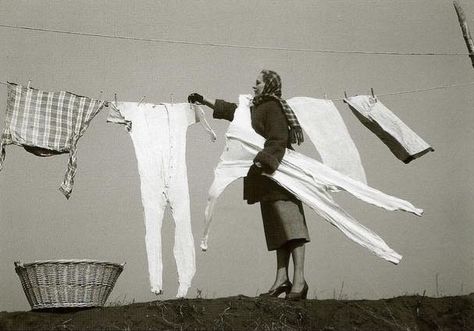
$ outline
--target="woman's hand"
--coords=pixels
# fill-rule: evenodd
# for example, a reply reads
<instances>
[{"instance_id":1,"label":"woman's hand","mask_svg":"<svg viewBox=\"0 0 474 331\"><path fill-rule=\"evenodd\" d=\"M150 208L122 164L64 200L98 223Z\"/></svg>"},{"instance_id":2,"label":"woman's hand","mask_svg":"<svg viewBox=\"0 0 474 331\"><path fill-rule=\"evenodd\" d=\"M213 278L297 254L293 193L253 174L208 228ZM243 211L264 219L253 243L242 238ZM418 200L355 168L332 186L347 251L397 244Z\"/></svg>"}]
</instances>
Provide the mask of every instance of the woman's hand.
<instances>
[{"instance_id":1,"label":"woman's hand","mask_svg":"<svg viewBox=\"0 0 474 331\"><path fill-rule=\"evenodd\" d=\"M259 163L257 163L252 164L248 171L247 176L248 177L257 176L262 174L263 170L260 164Z\"/></svg>"},{"instance_id":2,"label":"woman's hand","mask_svg":"<svg viewBox=\"0 0 474 331\"><path fill-rule=\"evenodd\" d=\"M215 99L206 99L201 95L197 93L193 93L188 96L188 102L191 103L197 103L210 107L211 109L215 109L215 105L216 101Z\"/></svg>"},{"instance_id":3,"label":"woman's hand","mask_svg":"<svg viewBox=\"0 0 474 331\"><path fill-rule=\"evenodd\" d=\"M201 95L197 93L193 93L188 96L188 102L190 103L194 103L198 102L199 103L204 104L204 97Z\"/></svg>"}]
</instances>

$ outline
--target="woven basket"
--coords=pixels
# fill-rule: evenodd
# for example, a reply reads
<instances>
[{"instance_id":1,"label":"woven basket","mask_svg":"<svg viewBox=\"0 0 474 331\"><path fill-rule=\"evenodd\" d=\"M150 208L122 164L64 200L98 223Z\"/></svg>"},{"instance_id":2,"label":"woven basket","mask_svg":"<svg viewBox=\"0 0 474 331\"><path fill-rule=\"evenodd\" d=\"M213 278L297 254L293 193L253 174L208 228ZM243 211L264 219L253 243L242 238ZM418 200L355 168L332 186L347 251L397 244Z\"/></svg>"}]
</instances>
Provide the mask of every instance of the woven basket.
<instances>
[{"instance_id":1,"label":"woven basket","mask_svg":"<svg viewBox=\"0 0 474 331\"><path fill-rule=\"evenodd\" d=\"M24 291L32 309L65 308L95 307L104 305L116 281L123 269L124 264L119 264L90 260L58 260L54 261L38 261L31 263L23 264L19 262L15 262L15 270L19 277Z\"/></svg>"}]
</instances>

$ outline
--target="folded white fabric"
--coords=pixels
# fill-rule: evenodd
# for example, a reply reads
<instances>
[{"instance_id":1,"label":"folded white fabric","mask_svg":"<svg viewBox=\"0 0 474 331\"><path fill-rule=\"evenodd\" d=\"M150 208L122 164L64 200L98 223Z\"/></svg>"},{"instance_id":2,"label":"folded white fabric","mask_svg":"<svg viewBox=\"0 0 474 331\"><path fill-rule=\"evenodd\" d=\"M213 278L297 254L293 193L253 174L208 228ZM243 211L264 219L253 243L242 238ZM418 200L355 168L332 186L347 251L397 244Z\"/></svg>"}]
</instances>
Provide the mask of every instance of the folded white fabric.
<instances>
[{"instance_id":1,"label":"folded white fabric","mask_svg":"<svg viewBox=\"0 0 474 331\"><path fill-rule=\"evenodd\" d=\"M396 157L406 163L418 158L434 149L421 138L375 97L367 95L361 95L359 96L349 97L344 99L348 104L354 114L365 126L382 140L389 148Z\"/></svg>"}]
</instances>

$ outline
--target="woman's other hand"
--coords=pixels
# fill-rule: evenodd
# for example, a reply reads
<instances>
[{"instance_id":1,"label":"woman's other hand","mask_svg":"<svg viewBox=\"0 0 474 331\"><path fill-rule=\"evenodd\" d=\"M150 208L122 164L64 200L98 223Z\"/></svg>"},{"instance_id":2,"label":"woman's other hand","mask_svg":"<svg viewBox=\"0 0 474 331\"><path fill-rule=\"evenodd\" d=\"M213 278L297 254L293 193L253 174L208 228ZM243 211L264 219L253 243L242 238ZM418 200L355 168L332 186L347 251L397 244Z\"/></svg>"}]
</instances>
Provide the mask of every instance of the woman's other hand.
<instances>
[{"instance_id":1,"label":"woman's other hand","mask_svg":"<svg viewBox=\"0 0 474 331\"><path fill-rule=\"evenodd\" d=\"M247 176L248 177L257 176L262 174L263 170L261 166L262 165L258 166L259 165L255 164L256 163L252 164L248 171Z\"/></svg>"}]
</instances>

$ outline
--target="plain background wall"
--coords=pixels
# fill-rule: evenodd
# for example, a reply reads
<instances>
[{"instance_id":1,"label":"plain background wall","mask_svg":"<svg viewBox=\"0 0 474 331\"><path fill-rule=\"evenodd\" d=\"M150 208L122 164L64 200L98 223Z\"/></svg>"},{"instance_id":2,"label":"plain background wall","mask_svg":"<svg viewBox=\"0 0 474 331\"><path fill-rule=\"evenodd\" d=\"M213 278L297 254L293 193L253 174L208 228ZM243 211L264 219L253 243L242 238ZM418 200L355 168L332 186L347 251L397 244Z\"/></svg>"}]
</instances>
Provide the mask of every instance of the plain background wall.
<instances>
[{"instance_id":1,"label":"plain background wall","mask_svg":"<svg viewBox=\"0 0 474 331\"><path fill-rule=\"evenodd\" d=\"M378 298L425 292L429 296L466 294L474 290L473 202L473 92L473 85L382 97L381 101L437 150L406 165L394 157L383 143L364 127L341 101L336 104L358 148L371 186L411 202L426 211L422 218L399 212L389 212L361 202L346 194L336 194L337 201L362 223L382 236L391 247L404 256L398 267L386 262L350 241L307 207L306 212L312 241L307 247L306 274L311 297ZM146 95L146 102L185 102L187 95L194 91L236 102L239 94L249 93L261 68L273 69L282 75L284 97L301 96L341 99L345 90L350 94L368 94L372 86L379 95L397 92L473 82L473 70L468 56L416 56L337 54L232 48L110 39L0 28L0 80L32 85L43 90L67 90L80 94L112 100L115 92L121 101L138 101ZM31 1L1 1L0 24L134 37L213 43L290 48L410 52L467 53L452 2L443 0L393 1L112 1ZM72 197L68 202L58 190L66 169L67 155L39 159L16 146L8 146L4 170L0 174L0 310L29 310L12 261L29 262L42 259L86 258L128 263L109 300L123 302L156 300L149 290L139 178L131 139L122 127L107 123L105 110L97 116L79 143L77 176ZM275 256L266 249L258 204L249 206L242 200L242 181L232 184L219 200L207 253L199 251L207 193L223 144L227 122L209 119L219 138L213 144L198 124L188 129L187 162L198 271L187 297L194 298L199 290L208 298L241 294L252 296L267 290L274 279ZM168 212L163 226L164 284L164 299L174 298L177 288L177 274L172 252L174 232L173 221ZM462 4L473 29L474 4L466 1ZM296 149L317 159L317 154L309 142ZM6 87L1 84L0 104L6 104ZM0 117L3 129L4 111Z\"/></svg>"}]
</instances>

